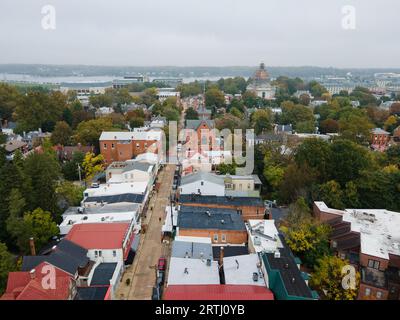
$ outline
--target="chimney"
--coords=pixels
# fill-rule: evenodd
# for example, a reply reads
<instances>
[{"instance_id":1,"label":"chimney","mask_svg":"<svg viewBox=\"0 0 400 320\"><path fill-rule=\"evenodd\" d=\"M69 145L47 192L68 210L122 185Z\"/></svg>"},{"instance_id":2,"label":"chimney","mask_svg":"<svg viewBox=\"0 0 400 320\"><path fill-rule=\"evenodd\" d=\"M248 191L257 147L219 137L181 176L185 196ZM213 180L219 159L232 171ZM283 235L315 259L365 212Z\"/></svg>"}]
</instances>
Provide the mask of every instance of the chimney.
<instances>
[{"instance_id":1,"label":"chimney","mask_svg":"<svg viewBox=\"0 0 400 320\"><path fill-rule=\"evenodd\" d=\"M220 248L219 266L221 267L223 266L224 252L224 248L222 245Z\"/></svg>"},{"instance_id":2,"label":"chimney","mask_svg":"<svg viewBox=\"0 0 400 320\"><path fill-rule=\"evenodd\" d=\"M29 240L30 249L31 253L32 256L36 256L35 244L34 239L32 236Z\"/></svg>"},{"instance_id":3,"label":"chimney","mask_svg":"<svg viewBox=\"0 0 400 320\"><path fill-rule=\"evenodd\" d=\"M33 269L28 273L30 274L30 278L33 279L37 278L36 277L36 273L35 269Z\"/></svg>"}]
</instances>

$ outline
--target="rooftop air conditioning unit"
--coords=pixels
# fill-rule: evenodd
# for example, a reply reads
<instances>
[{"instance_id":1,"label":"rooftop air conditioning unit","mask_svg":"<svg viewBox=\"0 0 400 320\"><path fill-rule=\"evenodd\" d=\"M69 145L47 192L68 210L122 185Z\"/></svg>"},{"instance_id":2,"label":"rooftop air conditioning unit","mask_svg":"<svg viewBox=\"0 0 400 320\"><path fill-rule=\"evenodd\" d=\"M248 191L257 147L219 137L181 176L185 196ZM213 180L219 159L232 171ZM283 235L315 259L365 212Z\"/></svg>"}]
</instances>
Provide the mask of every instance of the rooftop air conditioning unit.
<instances>
[{"instance_id":1,"label":"rooftop air conditioning unit","mask_svg":"<svg viewBox=\"0 0 400 320\"><path fill-rule=\"evenodd\" d=\"M206 265L210 267L211 267L211 259L207 259Z\"/></svg>"},{"instance_id":2,"label":"rooftop air conditioning unit","mask_svg":"<svg viewBox=\"0 0 400 320\"><path fill-rule=\"evenodd\" d=\"M254 245L258 245L257 246L261 245L261 239L257 236L255 236L254 239Z\"/></svg>"}]
</instances>

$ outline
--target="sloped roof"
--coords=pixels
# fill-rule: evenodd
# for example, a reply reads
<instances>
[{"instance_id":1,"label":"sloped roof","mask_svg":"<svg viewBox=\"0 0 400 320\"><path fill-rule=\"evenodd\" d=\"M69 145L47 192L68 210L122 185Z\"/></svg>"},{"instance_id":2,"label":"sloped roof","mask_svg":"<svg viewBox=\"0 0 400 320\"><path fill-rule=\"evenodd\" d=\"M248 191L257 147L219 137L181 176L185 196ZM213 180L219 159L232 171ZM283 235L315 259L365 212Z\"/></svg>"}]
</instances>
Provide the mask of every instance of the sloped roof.
<instances>
[{"instance_id":1,"label":"sloped roof","mask_svg":"<svg viewBox=\"0 0 400 320\"><path fill-rule=\"evenodd\" d=\"M197 130L202 123L206 123L207 126L211 129L213 129L215 126L215 122L212 120L200 119L202 120L186 120L186 129L190 129Z\"/></svg>"},{"instance_id":2,"label":"sloped roof","mask_svg":"<svg viewBox=\"0 0 400 320\"><path fill-rule=\"evenodd\" d=\"M94 287L78 287L77 290L77 294L75 298L75 300L104 300L108 290L109 290L109 286L98 286Z\"/></svg>"},{"instance_id":3,"label":"sloped roof","mask_svg":"<svg viewBox=\"0 0 400 320\"><path fill-rule=\"evenodd\" d=\"M181 178L181 185L184 185L200 181L208 181L208 182L224 186L224 176L218 176L218 175L207 172L199 171L199 172L187 175Z\"/></svg>"},{"instance_id":4,"label":"sloped roof","mask_svg":"<svg viewBox=\"0 0 400 320\"><path fill-rule=\"evenodd\" d=\"M40 263L46 262L72 275L74 275L78 269L86 266L90 259L87 256L87 250L72 242L67 239L62 239L57 245L55 249L51 251L50 255L32 256L24 256L21 271L29 271L37 267Z\"/></svg>"},{"instance_id":5,"label":"sloped roof","mask_svg":"<svg viewBox=\"0 0 400 320\"><path fill-rule=\"evenodd\" d=\"M117 249L122 248L126 233L129 227L130 223L94 223L92 224L80 224L74 225L66 237L69 240L87 249Z\"/></svg>"},{"instance_id":6,"label":"sloped roof","mask_svg":"<svg viewBox=\"0 0 400 320\"><path fill-rule=\"evenodd\" d=\"M244 285L171 285L167 287L164 296L164 300L219 300L223 301L232 300L274 300L273 294L269 289L260 286Z\"/></svg>"},{"instance_id":7,"label":"sloped roof","mask_svg":"<svg viewBox=\"0 0 400 320\"><path fill-rule=\"evenodd\" d=\"M105 285L110 285L110 279L112 278L116 268L117 264L118 263L100 263L96 268L93 275L92 279L90 283L90 286Z\"/></svg>"}]
</instances>

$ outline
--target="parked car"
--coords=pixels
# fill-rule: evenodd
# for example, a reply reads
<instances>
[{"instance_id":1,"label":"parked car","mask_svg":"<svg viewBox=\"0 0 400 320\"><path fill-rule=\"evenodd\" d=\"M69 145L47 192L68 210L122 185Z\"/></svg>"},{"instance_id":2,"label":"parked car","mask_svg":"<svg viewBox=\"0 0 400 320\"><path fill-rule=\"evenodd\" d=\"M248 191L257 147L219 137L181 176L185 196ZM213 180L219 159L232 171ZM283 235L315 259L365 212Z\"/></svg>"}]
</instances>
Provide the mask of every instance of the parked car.
<instances>
[{"instance_id":1,"label":"parked car","mask_svg":"<svg viewBox=\"0 0 400 320\"><path fill-rule=\"evenodd\" d=\"M158 261L157 270L161 271L165 271L166 269L166 258L164 257L160 257Z\"/></svg>"}]
</instances>

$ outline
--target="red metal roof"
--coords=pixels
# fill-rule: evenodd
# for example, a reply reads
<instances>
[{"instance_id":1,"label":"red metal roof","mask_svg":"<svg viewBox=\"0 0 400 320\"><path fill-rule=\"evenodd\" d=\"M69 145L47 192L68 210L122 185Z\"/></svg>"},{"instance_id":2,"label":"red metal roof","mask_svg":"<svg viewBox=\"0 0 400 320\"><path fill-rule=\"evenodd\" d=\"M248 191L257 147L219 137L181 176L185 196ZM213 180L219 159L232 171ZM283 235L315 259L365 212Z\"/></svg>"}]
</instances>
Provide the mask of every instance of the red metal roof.
<instances>
[{"instance_id":1,"label":"red metal roof","mask_svg":"<svg viewBox=\"0 0 400 320\"><path fill-rule=\"evenodd\" d=\"M167 287L164 296L164 300L224 300L222 301L231 300L274 300L273 294L267 287L248 285L171 285Z\"/></svg>"},{"instance_id":2,"label":"red metal roof","mask_svg":"<svg viewBox=\"0 0 400 320\"><path fill-rule=\"evenodd\" d=\"M80 246L87 249L122 249L124 240L128 229L130 225L129 223L92 223L90 224L80 224L74 225L66 237L66 239L71 241Z\"/></svg>"},{"instance_id":3,"label":"red metal roof","mask_svg":"<svg viewBox=\"0 0 400 320\"><path fill-rule=\"evenodd\" d=\"M43 267L50 264L43 262L35 268L35 277L31 279L31 274L28 272L13 272L9 273L6 292L4 294L0 299L3 300L66 300L69 296L72 279L67 273L59 269L55 268L55 289L48 288L44 288L42 284L42 279L49 274L47 270L42 273ZM45 278L45 283L48 283Z\"/></svg>"}]
</instances>

